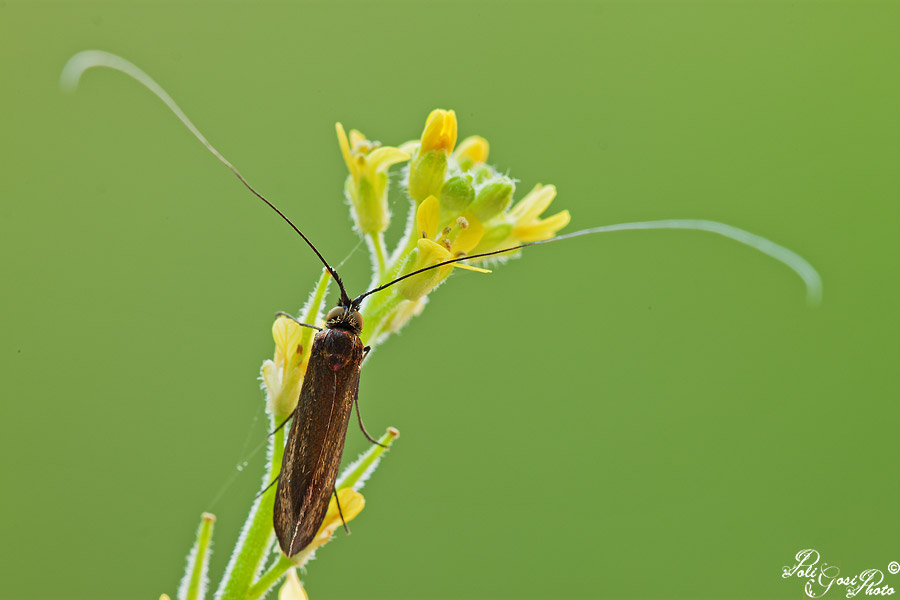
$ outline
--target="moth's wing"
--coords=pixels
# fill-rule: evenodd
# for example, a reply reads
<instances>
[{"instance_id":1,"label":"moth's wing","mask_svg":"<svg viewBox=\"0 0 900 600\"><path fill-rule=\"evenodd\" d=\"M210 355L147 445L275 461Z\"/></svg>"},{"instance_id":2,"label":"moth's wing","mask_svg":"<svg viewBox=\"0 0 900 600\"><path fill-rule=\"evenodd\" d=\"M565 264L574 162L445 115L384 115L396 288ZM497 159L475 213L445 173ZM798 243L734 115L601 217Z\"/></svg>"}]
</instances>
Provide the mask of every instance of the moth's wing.
<instances>
[{"instance_id":1,"label":"moth's wing","mask_svg":"<svg viewBox=\"0 0 900 600\"><path fill-rule=\"evenodd\" d=\"M337 475L353 401L358 389L361 346L356 336L355 340L360 348L353 347L346 369L334 370L320 351L313 347L284 455L275 503L274 524L279 543L286 555L293 556L312 541L324 519ZM321 343L320 336L347 335L342 332L328 331L316 335L316 342Z\"/></svg>"},{"instance_id":2,"label":"moth's wing","mask_svg":"<svg viewBox=\"0 0 900 600\"><path fill-rule=\"evenodd\" d=\"M296 527L294 507L298 505L300 499L293 496L297 486L290 484L292 466L305 464L305 448L302 448L302 437L299 432L301 418L299 414L300 402L293 415L291 426L284 452L279 479L277 484L276 495L274 503L274 527L279 544L286 555L290 547L292 534ZM301 403L303 395L301 391Z\"/></svg>"}]
</instances>

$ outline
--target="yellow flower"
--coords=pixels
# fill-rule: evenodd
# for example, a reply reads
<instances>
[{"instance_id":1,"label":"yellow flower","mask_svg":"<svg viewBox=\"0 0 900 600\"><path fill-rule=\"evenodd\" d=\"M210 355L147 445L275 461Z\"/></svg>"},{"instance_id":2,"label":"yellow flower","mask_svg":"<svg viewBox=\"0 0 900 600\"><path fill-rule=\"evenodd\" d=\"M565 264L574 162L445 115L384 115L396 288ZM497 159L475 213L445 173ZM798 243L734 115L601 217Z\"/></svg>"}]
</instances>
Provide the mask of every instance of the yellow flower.
<instances>
[{"instance_id":1,"label":"yellow flower","mask_svg":"<svg viewBox=\"0 0 900 600\"><path fill-rule=\"evenodd\" d=\"M509 211L509 217L514 221L512 235L518 243L523 243L547 239L552 237L570 222L570 214L567 209L544 219L539 217L549 206L556 195L556 189L554 185L543 186L539 183L520 201Z\"/></svg>"},{"instance_id":2,"label":"yellow flower","mask_svg":"<svg viewBox=\"0 0 900 600\"><path fill-rule=\"evenodd\" d=\"M304 347L301 341L304 328L285 316L279 316L273 324L272 332L276 347L273 360L266 360L262 367L262 377L267 393L267 411L279 418L285 418L293 412L299 397L299 392L310 350Z\"/></svg>"},{"instance_id":3,"label":"yellow flower","mask_svg":"<svg viewBox=\"0 0 900 600\"><path fill-rule=\"evenodd\" d=\"M456 143L457 137L457 122L455 112L452 110L434 109L426 120L426 124L421 137L421 146L420 151L424 152L431 150L442 150L448 153L452 152Z\"/></svg>"},{"instance_id":4,"label":"yellow flower","mask_svg":"<svg viewBox=\"0 0 900 600\"><path fill-rule=\"evenodd\" d=\"M408 194L419 203L430 195L439 196L443 185L447 169L447 162L449 155L453 150L457 140L457 122L455 113L451 110L436 109L432 111L427 120L420 141L418 150L410 165L410 172L408 186Z\"/></svg>"},{"instance_id":5,"label":"yellow flower","mask_svg":"<svg viewBox=\"0 0 900 600\"><path fill-rule=\"evenodd\" d=\"M440 202L433 196L429 196L417 209L416 218L417 232L421 237L408 256L401 273L410 273L469 253L479 242L483 234L484 228L478 220L471 216L464 215L458 218L454 226L438 231L440 214ZM398 294L406 300L418 300L429 293L444 280L448 277L454 267L458 267L484 273L490 271L457 262L428 271L398 283Z\"/></svg>"},{"instance_id":6,"label":"yellow flower","mask_svg":"<svg viewBox=\"0 0 900 600\"><path fill-rule=\"evenodd\" d=\"M538 184L521 200L504 215L500 215L488 225L478 246L473 249L472 254L484 253L516 246L524 243L551 238L570 222L570 212L565 210L541 220L540 215L549 207L556 195L556 187L551 185L545 186Z\"/></svg>"},{"instance_id":7,"label":"yellow flower","mask_svg":"<svg viewBox=\"0 0 900 600\"><path fill-rule=\"evenodd\" d=\"M289 569L284 583L279 591L278 600L308 600L308 597L297 575L295 568Z\"/></svg>"},{"instance_id":8,"label":"yellow flower","mask_svg":"<svg viewBox=\"0 0 900 600\"><path fill-rule=\"evenodd\" d=\"M391 220L387 202L388 170L392 165L409 160L409 155L396 147L382 146L377 142L367 140L363 134L356 130L351 130L348 138L341 123L336 123L336 131L341 151L350 174L345 185L345 190L352 206L354 219L360 231L365 234L380 233L386 230Z\"/></svg>"},{"instance_id":9,"label":"yellow flower","mask_svg":"<svg viewBox=\"0 0 900 600\"><path fill-rule=\"evenodd\" d=\"M478 136L470 136L461 142L453 155L462 170L467 170L475 166L486 162L489 154L489 144L485 138Z\"/></svg>"}]
</instances>

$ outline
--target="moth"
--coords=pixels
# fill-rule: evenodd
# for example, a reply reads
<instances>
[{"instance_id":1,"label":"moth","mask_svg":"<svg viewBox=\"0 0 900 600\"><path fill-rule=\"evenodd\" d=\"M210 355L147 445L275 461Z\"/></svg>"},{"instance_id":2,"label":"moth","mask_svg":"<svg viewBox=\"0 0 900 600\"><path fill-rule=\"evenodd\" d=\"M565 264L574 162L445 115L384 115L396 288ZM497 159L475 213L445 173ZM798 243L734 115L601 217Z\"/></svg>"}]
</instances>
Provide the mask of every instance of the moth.
<instances>
[{"instance_id":1,"label":"moth","mask_svg":"<svg viewBox=\"0 0 900 600\"><path fill-rule=\"evenodd\" d=\"M312 541L324 519L331 496L337 497L334 487L351 413L355 405L361 431L371 442L378 443L366 431L359 413L358 394L361 368L368 349L361 343L360 334L364 326L361 307L366 298L410 277L457 262L493 256L533 246L586 235L631 230L669 229L696 230L714 233L750 246L792 268L806 283L808 301L814 305L821 296L821 280L813 267L799 255L767 239L729 225L712 221L692 219L678 219L624 223L587 229L490 252L458 257L413 271L351 299L339 275L302 231L279 209L249 184L237 169L209 143L161 86L132 63L120 57L101 51L87 51L74 55L64 69L61 79L62 86L74 89L82 73L91 67L105 67L117 70L137 80L163 101L175 115L205 147L235 175L245 187L274 211L302 238L323 264L340 288L339 304L327 314L324 329L308 324L301 325L319 330L315 336L297 406L293 414L280 474L277 479L273 525L281 550L288 556L296 555Z\"/></svg>"}]
</instances>

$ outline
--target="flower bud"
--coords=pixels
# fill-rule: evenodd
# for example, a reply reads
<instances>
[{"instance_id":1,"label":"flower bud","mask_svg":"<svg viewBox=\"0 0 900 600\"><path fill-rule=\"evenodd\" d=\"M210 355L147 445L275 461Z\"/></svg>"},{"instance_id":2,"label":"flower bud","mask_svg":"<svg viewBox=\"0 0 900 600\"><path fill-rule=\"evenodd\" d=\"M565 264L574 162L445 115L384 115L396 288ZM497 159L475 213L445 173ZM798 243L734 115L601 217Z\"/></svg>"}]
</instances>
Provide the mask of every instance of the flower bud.
<instances>
[{"instance_id":1,"label":"flower bud","mask_svg":"<svg viewBox=\"0 0 900 600\"><path fill-rule=\"evenodd\" d=\"M447 169L448 157L455 145L457 136L457 125L455 112L436 109L429 116L422 134L418 151L410 166L408 189L409 196L417 202L421 202L430 195L439 196L444 183Z\"/></svg>"},{"instance_id":2,"label":"flower bud","mask_svg":"<svg viewBox=\"0 0 900 600\"><path fill-rule=\"evenodd\" d=\"M440 193L441 223L445 224L464 212L467 208L475 199L475 192L469 177L463 176L457 176L449 179L445 182Z\"/></svg>"},{"instance_id":3,"label":"flower bud","mask_svg":"<svg viewBox=\"0 0 900 600\"><path fill-rule=\"evenodd\" d=\"M411 163L409 176L408 191L410 197L418 203L431 195L439 196L444 183L447 167L447 153L442 150L435 150L425 151L421 148Z\"/></svg>"},{"instance_id":4,"label":"flower bud","mask_svg":"<svg viewBox=\"0 0 900 600\"><path fill-rule=\"evenodd\" d=\"M514 185L511 179L505 177L501 177L485 185L479 190L474 201L469 207L469 211L477 218L481 221L485 222L500 214L508 208L512 200L512 196L514 191Z\"/></svg>"},{"instance_id":5,"label":"flower bud","mask_svg":"<svg viewBox=\"0 0 900 600\"><path fill-rule=\"evenodd\" d=\"M429 293L450 274L454 265L446 265L411 277L396 284L397 288L397 294L402 298L408 300L417 300L425 296ZM443 246L427 238L422 238L417 241L417 246L409 253L399 275L407 274L434 265L452 258L451 253Z\"/></svg>"},{"instance_id":6,"label":"flower bud","mask_svg":"<svg viewBox=\"0 0 900 600\"><path fill-rule=\"evenodd\" d=\"M457 123L455 113L453 110L448 111L440 109L435 109L430 113L421 137L421 151L437 150L441 150L448 154L453 151L457 137Z\"/></svg>"},{"instance_id":7,"label":"flower bud","mask_svg":"<svg viewBox=\"0 0 900 600\"><path fill-rule=\"evenodd\" d=\"M478 136L470 136L461 142L453 155L462 170L467 171L477 164L486 162L489 151L489 144L485 138Z\"/></svg>"},{"instance_id":8,"label":"flower bud","mask_svg":"<svg viewBox=\"0 0 900 600\"><path fill-rule=\"evenodd\" d=\"M358 230L363 234L374 234L383 232L389 227L390 215L387 202L388 180L387 172L392 165L408 160L409 156L405 152L393 147L383 147L380 143L367 140L359 131L351 130L348 138L341 124L337 122L336 129L339 145L349 172L345 185L345 193L351 205L351 212Z\"/></svg>"}]
</instances>

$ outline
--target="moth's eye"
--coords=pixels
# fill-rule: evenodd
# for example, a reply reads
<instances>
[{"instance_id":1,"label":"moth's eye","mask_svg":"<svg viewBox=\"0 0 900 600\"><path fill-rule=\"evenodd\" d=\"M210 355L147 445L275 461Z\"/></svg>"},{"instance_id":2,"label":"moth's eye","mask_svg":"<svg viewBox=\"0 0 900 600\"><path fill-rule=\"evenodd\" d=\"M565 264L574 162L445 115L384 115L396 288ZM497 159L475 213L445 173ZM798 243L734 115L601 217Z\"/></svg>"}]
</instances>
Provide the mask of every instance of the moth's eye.
<instances>
[{"instance_id":1,"label":"moth's eye","mask_svg":"<svg viewBox=\"0 0 900 600\"><path fill-rule=\"evenodd\" d=\"M343 307L338 306L332 309L327 313L326 318L326 322L329 322L338 318L347 310Z\"/></svg>"},{"instance_id":2,"label":"moth's eye","mask_svg":"<svg viewBox=\"0 0 900 600\"><path fill-rule=\"evenodd\" d=\"M358 311L354 310L352 312L352 316L354 319L359 329L362 330L363 326L363 317Z\"/></svg>"}]
</instances>

